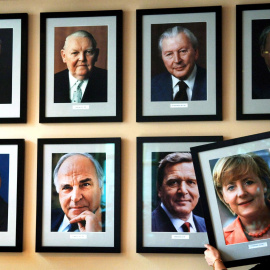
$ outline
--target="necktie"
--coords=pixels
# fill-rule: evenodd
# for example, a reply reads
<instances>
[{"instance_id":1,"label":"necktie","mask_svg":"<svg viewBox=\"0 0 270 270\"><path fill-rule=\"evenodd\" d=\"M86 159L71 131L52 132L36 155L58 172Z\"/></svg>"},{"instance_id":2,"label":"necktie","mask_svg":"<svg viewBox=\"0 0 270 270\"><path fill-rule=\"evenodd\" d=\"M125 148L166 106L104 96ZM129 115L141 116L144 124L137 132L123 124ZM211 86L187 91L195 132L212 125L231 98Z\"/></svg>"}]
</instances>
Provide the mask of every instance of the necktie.
<instances>
[{"instance_id":1,"label":"necktie","mask_svg":"<svg viewBox=\"0 0 270 270\"><path fill-rule=\"evenodd\" d=\"M183 232L190 232L190 223L189 222L185 222L182 226Z\"/></svg>"},{"instance_id":2,"label":"necktie","mask_svg":"<svg viewBox=\"0 0 270 270\"><path fill-rule=\"evenodd\" d=\"M176 94L174 98L174 101L188 101L188 97L186 92L187 86L187 84L183 81L179 81L178 86L179 84L179 90Z\"/></svg>"},{"instance_id":3,"label":"necktie","mask_svg":"<svg viewBox=\"0 0 270 270\"><path fill-rule=\"evenodd\" d=\"M83 82L84 81L77 81L77 87L73 94L72 103L81 103L82 97L82 93L81 88L80 88Z\"/></svg>"},{"instance_id":4,"label":"necktie","mask_svg":"<svg viewBox=\"0 0 270 270\"><path fill-rule=\"evenodd\" d=\"M68 227L68 232L73 232L78 229L78 227L77 223L71 223L73 224L69 224Z\"/></svg>"}]
</instances>

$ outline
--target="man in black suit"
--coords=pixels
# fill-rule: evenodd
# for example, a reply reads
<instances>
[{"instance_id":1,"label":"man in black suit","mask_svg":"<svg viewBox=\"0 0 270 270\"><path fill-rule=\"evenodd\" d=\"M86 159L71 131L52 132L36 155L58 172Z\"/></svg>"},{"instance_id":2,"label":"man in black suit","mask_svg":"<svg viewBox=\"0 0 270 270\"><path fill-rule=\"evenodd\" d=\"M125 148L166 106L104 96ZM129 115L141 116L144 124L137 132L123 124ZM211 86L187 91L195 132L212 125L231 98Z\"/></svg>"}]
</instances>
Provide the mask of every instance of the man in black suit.
<instances>
[{"instance_id":1,"label":"man in black suit","mask_svg":"<svg viewBox=\"0 0 270 270\"><path fill-rule=\"evenodd\" d=\"M265 64L266 65L262 64L259 69L258 67L253 67L252 86L252 99L270 99L270 26L267 26L262 32L259 39L261 56L263 57Z\"/></svg>"},{"instance_id":2,"label":"man in black suit","mask_svg":"<svg viewBox=\"0 0 270 270\"><path fill-rule=\"evenodd\" d=\"M206 232L206 227L204 218L194 215L192 211L197 205L199 198L199 192L191 154L186 152L187 153L172 153L168 155L163 159L160 162L158 170L158 175L157 184L158 196L162 202L152 213L152 232L189 232L193 233L198 232Z\"/></svg>"},{"instance_id":3,"label":"man in black suit","mask_svg":"<svg viewBox=\"0 0 270 270\"><path fill-rule=\"evenodd\" d=\"M0 231L7 231L8 219L8 205L1 196L0 199ZM1 178L1 174L0 177L0 186L1 188L1 183L2 179Z\"/></svg>"},{"instance_id":4,"label":"man in black suit","mask_svg":"<svg viewBox=\"0 0 270 270\"><path fill-rule=\"evenodd\" d=\"M54 182L56 190L59 194L59 200L61 208L52 210L51 221L51 231L66 232L98 232L105 231L104 211L102 214L101 203L101 198L103 179L103 171L98 161L94 159L92 155L85 153L68 153L60 158L54 170Z\"/></svg>"},{"instance_id":5,"label":"man in black suit","mask_svg":"<svg viewBox=\"0 0 270 270\"><path fill-rule=\"evenodd\" d=\"M61 52L62 61L67 65L67 69L64 70L55 74L54 81L54 103L70 103L93 102L107 102L107 70L96 67L94 66L98 58L99 52L96 41L92 35L88 31L80 30L73 33L66 38L64 46Z\"/></svg>"},{"instance_id":6,"label":"man in black suit","mask_svg":"<svg viewBox=\"0 0 270 270\"><path fill-rule=\"evenodd\" d=\"M188 29L180 26L176 26L168 29L159 37L159 48L163 62L167 70L166 72L159 74L152 78L151 83L151 101L188 101L207 100L207 89L206 70L196 64L199 54L197 37Z\"/></svg>"}]
</instances>

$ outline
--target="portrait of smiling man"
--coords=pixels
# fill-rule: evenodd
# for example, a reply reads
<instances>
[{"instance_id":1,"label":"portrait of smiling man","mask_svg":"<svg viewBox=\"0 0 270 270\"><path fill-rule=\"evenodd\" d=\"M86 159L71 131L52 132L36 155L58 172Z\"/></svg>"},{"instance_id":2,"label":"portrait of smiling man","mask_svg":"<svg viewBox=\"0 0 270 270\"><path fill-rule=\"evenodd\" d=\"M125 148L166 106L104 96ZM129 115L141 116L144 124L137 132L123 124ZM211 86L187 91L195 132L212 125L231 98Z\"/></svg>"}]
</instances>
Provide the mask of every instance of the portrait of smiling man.
<instances>
[{"instance_id":1,"label":"portrait of smiling man","mask_svg":"<svg viewBox=\"0 0 270 270\"><path fill-rule=\"evenodd\" d=\"M206 69L200 66L196 63L199 57L199 45L197 37L187 28L180 26L175 26L168 29L161 34L158 41L159 52L166 70L166 71L156 75L151 80L151 101L190 101L207 100L207 88Z\"/></svg>"},{"instance_id":2,"label":"portrait of smiling man","mask_svg":"<svg viewBox=\"0 0 270 270\"><path fill-rule=\"evenodd\" d=\"M107 70L102 68L96 67L95 64L97 62L100 51L97 47L97 43L93 35L87 31L83 30L79 30L72 33L66 37L64 45L60 52L63 63L66 65L66 69L56 73L54 77L54 103L78 103L101 102L107 102Z\"/></svg>"},{"instance_id":3,"label":"portrait of smiling man","mask_svg":"<svg viewBox=\"0 0 270 270\"><path fill-rule=\"evenodd\" d=\"M199 197L199 192L195 173L191 154L187 152L183 153L172 153L165 156L159 163L158 169L157 186L158 198L159 196L161 202L158 206L152 213L152 232L188 232L192 233L201 232L206 232L206 226L203 218L193 214L192 212L198 203Z\"/></svg>"},{"instance_id":4,"label":"portrait of smiling man","mask_svg":"<svg viewBox=\"0 0 270 270\"><path fill-rule=\"evenodd\" d=\"M98 161L91 155L87 153L69 153L62 156L59 160L54 171L54 184L59 196L59 201L61 208L55 209L52 210L51 219L51 231L66 232L100 232L105 231L105 213L104 209L101 209L101 200L103 180L103 171Z\"/></svg>"}]
</instances>

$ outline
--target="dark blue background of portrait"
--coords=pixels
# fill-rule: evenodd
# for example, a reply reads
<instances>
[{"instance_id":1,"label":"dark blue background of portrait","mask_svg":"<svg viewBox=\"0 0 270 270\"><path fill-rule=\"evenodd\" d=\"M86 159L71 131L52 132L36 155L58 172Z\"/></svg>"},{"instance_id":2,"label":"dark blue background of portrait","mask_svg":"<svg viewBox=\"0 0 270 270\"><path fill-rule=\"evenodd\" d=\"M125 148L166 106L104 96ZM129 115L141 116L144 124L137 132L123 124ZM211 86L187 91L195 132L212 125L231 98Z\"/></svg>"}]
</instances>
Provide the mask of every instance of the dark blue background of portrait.
<instances>
[{"instance_id":1,"label":"dark blue background of portrait","mask_svg":"<svg viewBox=\"0 0 270 270\"><path fill-rule=\"evenodd\" d=\"M0 190L0 196L7 202L8 202L8 198L9 182L9 154L0 154L0 171L2 182Z\"/></svg>"}]
</instances>

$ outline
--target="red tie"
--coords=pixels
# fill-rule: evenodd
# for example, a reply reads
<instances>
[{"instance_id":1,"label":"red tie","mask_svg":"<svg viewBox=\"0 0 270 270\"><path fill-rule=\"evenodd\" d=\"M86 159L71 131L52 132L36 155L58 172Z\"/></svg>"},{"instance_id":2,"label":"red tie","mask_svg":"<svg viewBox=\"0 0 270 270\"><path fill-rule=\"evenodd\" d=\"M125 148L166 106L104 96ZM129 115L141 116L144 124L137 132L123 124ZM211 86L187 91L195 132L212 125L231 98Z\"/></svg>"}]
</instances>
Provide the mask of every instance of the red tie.
<instances>
[{"instance_id":1,"label":"red tie","mask_svg":"<svg viewBox=\"0 0 270 270\"><path fill-rule=\"evenodd\" d=\"M189 222L185 222L182 226L183 232L190 232L190 223Z\"/></svg>"}]
</instances>

